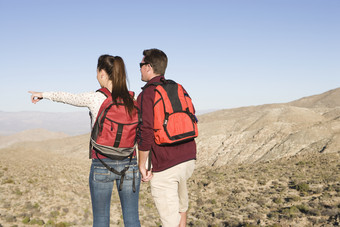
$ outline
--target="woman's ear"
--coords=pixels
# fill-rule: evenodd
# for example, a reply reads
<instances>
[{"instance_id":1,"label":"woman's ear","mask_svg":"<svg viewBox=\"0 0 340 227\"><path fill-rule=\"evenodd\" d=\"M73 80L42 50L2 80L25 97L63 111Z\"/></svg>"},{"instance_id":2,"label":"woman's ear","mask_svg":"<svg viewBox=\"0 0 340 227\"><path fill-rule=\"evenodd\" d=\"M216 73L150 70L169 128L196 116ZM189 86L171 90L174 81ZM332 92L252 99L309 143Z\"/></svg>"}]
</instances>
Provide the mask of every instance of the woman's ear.
<instances>
[{"instance_id":1,"label":"woman's ear","mask_svg":"<svg viewBox=\"0 0 340 227\"><path fill-rule=\"evenodd\" d=\"M108 76L106 72L105 73L105 69L104 71L103 69L99 71L99 75L101 78L102 79L108 79Z\"/></svg>"},{"instance_id":2,"label":"woman's ear","mask_svg":"<svg viewBox=\"0 0 340 227\"><path fill-rule=\"evenodd\" d=\"M103 75L103 70L99 70L101 71L98 71L98 74L101 79Z\"/></svg>"}]
</instances>

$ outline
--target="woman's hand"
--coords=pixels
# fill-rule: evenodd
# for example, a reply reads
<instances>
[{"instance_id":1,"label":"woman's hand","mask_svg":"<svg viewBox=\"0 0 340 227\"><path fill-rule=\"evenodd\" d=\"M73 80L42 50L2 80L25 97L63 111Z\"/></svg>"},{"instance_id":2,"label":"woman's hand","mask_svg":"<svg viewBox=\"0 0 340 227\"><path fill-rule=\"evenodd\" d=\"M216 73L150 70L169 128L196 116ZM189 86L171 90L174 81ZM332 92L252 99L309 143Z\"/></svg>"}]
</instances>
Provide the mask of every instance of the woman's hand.
<instances>
[{"instance_id":1,"label":"woman's hand","mask_svg":"<svg viewBox=\"0 0 340 227\"><path fill-rule=\"evenodd\" d=\"M144 168L142 167L138 168L140 169L140 172L142 176L142 179L140 179L144 182L147 182L151 180L153 176L152 171L148 171L144 166Z\"/></svg>"},{"instance_id":2,"label":"woman's hand","mask_svg":"<svg viewBox=\"0 0 340 227\"><path fill-rule=\"evenodd\" d=\"M36 104L36 103L42 99L43 99L42 92L29 91L29 93L33 94L31 95L31 99L32 103Z\"/></svg>"}]
</instances>

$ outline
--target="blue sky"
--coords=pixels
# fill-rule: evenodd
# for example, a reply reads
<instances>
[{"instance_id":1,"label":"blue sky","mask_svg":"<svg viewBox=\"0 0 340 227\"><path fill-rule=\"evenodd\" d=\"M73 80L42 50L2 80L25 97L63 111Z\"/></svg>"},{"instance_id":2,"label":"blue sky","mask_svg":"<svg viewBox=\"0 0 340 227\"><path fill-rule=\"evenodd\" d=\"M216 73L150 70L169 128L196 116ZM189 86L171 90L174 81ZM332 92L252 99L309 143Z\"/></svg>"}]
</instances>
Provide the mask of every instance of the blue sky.
<instances>
[{"instance_id":1,"label":"blue sky","mask_svg":"<svg viewBox=\"0 0 340 227\"><path fill-rule=\"evenodd\" d=\"M131 90L139 94L144 83L140 79L139 63L142 58L142 50L150 48L159 48L167 54L169 61L166 77L182 83L193 99L197 110L234 108L244 106L286 102L307 96L321 93L340 86L340 0L220 0L155 1L151 0L138 1L68 0L51 1L41 0L0 0L0 27L1 31L0 54L0 111L37 111L60 112L88 110L44 100L35 105L30 103L29 90L44 91L64 91L76 93L96 90L99 86L96 80L96 66L98 57L102 54L120 55L125 61Z\"/></svg>"}]
</instances>

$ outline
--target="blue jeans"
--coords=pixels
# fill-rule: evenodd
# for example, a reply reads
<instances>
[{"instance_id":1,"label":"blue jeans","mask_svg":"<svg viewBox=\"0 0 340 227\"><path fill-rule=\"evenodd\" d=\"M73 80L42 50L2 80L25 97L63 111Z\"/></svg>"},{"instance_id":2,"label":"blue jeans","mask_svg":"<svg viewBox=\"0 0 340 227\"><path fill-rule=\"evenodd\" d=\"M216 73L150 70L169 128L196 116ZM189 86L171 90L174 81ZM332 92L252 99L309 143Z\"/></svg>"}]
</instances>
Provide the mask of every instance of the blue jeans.
<instances>
[{"instance_id":1,"label":"blue jeans","mask_svg":"<svg viewBox=\"0 0 340 227\"><path fill-rule=\"evenodd\" d=\"M105 227L110 225L110 206L112 190L113 190L114 181L116 181L117 190L119 194L125 227L140 227L138 208L138 204L140 184L141 180L136 158L133 158L124 178L122 190L119 192L119 188L121 181L121 176L106 169L99 160L93 158L90 172L89 181L91 195L93 215L93 227ZM105 163L114 168L119 172L125 168L125 166L129 165L130 158L121 161L108 159L102 159ZM135 181L135 192L133 192L133 181Z\"/></svg>"}]
</instances>

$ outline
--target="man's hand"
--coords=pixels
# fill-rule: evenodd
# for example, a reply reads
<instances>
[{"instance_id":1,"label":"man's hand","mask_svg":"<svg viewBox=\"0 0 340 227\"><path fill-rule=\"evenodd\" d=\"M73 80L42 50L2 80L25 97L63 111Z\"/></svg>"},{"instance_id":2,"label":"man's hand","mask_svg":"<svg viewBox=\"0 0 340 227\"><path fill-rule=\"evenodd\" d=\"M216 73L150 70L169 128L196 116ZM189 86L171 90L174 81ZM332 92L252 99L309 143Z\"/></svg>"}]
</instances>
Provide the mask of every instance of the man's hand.
<instances>
[{"instance_id":1,"label":"man's hand","mask_svg":"<svg viewBox=\"0 0 340 227\"><path fill-rule=\"evenodd\" d=\"M143 182L147 182L151 180L153 175L151 170L147 170L146 168L146 164L149 154L150 151L140 151L139 149L139 164L138 162L140 172L142 175L142 180Z\"/></svg>"},{"instance_id":2,"label":"man's hand","mask_svg":"<svg viewBox=\"0 0 340 227\"><path fill-rule=\"evenodd\" d=\"M151 180L153 176L152 171L148 171L145 167L145 165L143 169L143 166L139 166L140 173L142 174L142 180L143 182L147 182Z\"/></svg>"}]
</instances>

